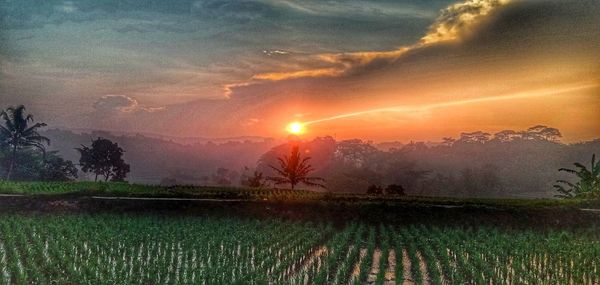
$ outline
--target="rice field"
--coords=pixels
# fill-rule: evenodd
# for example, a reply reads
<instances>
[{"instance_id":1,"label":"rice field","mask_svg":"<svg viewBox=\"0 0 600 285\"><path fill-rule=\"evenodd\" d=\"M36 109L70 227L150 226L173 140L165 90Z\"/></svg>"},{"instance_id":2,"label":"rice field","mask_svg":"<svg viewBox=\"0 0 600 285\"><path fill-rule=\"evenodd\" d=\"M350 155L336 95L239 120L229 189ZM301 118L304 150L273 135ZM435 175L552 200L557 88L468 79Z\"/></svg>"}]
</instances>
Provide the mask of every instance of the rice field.
<instances>
[{"instance_id":1,"label":"rice field","mask_svg":"<svg viewBox=\"0 0 600 285\"><path fill-rule=\"evenodd\" d=\"M356 223L335 226L331 224L273 219L266 220L212 217L164 217L156 215L121 215L113 214L85 215L65 214L43 215L4 214L0 216L0 283L5 284L600 284L600 230L591 228L574 231L536 231L505 229L487 226L474 228L415 225L371 225Z\"/></svg>"}]
</instances>

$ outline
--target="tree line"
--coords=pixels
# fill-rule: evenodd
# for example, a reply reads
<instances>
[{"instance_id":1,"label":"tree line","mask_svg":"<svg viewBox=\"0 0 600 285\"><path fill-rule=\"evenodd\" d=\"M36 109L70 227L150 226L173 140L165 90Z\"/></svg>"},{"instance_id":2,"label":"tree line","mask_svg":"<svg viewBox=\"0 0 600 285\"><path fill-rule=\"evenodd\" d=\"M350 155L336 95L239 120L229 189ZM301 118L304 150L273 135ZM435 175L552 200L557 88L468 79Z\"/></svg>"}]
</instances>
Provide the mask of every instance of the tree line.
<instances>
[{"instance_id":1,"label":"tree line","mask_svg":"<svg viewBox=\"0 0 600 285\"><path fill-rule=\"evenodd\" d=\"M33 115L27 114L25 106L18 106L10 107L0 112L0 174L5 180L70 181L78 179L78 165L83 173L92 173L97 181L99 176L103 177L105 181L124 181L131 168L122 158L124 151L118 144L99 137L91 142L90 146L83 145L77 149L80 154L80 159L77 165L71 161L63 159L56 151L46 151L46 147L50 145L51 140L39 133L40 129L48 125L42 122L35 122Z\"/></svg>"},{"instance_id":2,"label":"tree line","mask_svg":"<svg viewBox=\"0 0 600 285\"><path fill-rule=\"evenodd\" d=\"M572 154L582 157L581 153L589 153L588 149L600 149L600 140L584 144L564 145L559 142L561 135L559 129L538 125L521 131L505 130L492 134L480 131L463 133L457 138L444 138L440 143L413 142L386 150L378 149L373 143L360 140L335 141L332 137L317 138L311 141L294 141L273 148L261 156L255 169L245 168L239 173L222 167L206 180L218 185L241 185L247 187L288 187L295 189L299 185L315 189L325 188L329 191L355 192L376 195L470 196L494 197L515 195L529 189L545 189L551 181L556 181L554 193L563 198L598 195L600 184L600 165L593 156L590 168L577 162L574 170L561 167L570 161ZM79 179L79 172L91 174L95 181L125 181L131 166L122 158L125 152L117 143L102 137L93 138L90 144L75 148L80 157L76 163L63 158L55 151L46 151L52 141L39 133L40 129L48 126L42 122L36 122L31 114L27 114L24 106L15 106L0 112L0 177L7 180L69 181ZM576 174L576 180L555 174L560 167L559 173ZM177 184L176 179L164 179L163 184ZM557 161L556 156L569 158Z\"/></svg>"}]
</instances>

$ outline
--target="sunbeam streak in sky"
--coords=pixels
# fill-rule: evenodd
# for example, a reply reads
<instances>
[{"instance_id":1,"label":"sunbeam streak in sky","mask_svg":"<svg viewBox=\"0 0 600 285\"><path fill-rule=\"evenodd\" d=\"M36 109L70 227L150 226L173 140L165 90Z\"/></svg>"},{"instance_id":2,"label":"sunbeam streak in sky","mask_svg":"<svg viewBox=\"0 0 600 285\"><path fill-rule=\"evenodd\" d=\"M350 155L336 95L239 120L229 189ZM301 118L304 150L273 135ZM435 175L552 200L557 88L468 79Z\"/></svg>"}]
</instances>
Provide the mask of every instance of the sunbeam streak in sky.
<instances>
[{"instance_id":1,"label":"sunbeam streak in sky","mask_svg":"<svg viewBox=\"0 0 600 285\"><path fill-rule=\"evenodd\" d=\"M309 125L324 122L378 113L392 112L397 113L403 113L407 114L431 111L435 109L445 108L470 104L486 102L511 100L516 99L520 99L549 96L569 92L584 90L594 88L600 86L597 84L582 84L584 85L571 86L559 88L545 89L517 93L510 95L503 95L469 99L450 101L425 105L407 106L400 106L383 108L379 108L360 111L332 116L314 120L303 122L302 125Z\"/></svg>"}]
</instances>

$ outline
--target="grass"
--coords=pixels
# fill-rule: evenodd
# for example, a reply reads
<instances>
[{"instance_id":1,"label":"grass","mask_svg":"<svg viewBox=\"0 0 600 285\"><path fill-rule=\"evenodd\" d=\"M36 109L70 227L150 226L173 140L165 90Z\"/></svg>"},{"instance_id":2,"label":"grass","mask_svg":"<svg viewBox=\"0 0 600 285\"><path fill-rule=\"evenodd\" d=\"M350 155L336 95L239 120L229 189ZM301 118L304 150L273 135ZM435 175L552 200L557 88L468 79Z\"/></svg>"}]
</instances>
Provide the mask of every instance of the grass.
<instances>
[{"instance_id":1,"label":"grass","mask_svg":"<svg viewBox=\"0 0 600 285\"><path fill-rule=\"evenodd\" d=\"M74 182L70 183L20 182L0 181L0 193L27 195L34 203L20 211L0 211L0 284L364 284L369 280L377 284L387 284L389 277L399 285L406 278L420 282L436 284L598 284L600 273L600 231L594 214L567 216L565 224L555 222L568 212L581 212L574 208L598 205L597 201L573 200L463 199L420 197L385 197L278 189L262 189L188 186L166 187L119 183ZM111 212L88 212L36 211L55 202L72 202L84 208L95 205L86 196L177 197L283 201L303 201L297 206L284 203L237 203L220 206L194 205L196 212L176 203L169 211L134 211L120 204L100 203L102 207L117 207ZM460 211L431 208L439 205L466 206ZM536 211L496 211L497 208L532 209ZM7 206L18 200L4 200ZM303 218L304 211L315 215ZM140 201L127 202L139 206Z\"/></svg>"},{"instance_id":2,"label":"grass","mask_svg":"<svg viewBox=\"0 0 600 285\"><path fill-rule=\"evenodd\" d=\"M195 217L167 217L155 215L129 215L119 214L97 215L44 215L2 214L0 218L0 283L5 284L349 284L362 284L370 279L381 285L391 275L399 285L404 278L438 284L596 284L600 281L600 232L593 228L537 231L488 226L471 227L420 225L399 226L386 224L374 225L351 222L335 227L326 222L304 222L269 219L228 218L207 216ZM410 256L405 263L401 261L402 251ZM368 273L377 271L377 264L380 272L374 276Z\"/></svg>"},{"instance_id":3,"label":"grass","mask_svg":"<svg viewBox=\"0 0 600 285\"><path fill-rule=\"evenodd\" d=\"M31 196L73 196L77 197L98 196L131 197L195 198L232 199L282 201L323 201L353 203L409 203L415 205L477 206L522 208L527 207L563 207L600 208L600 199L591 200L581 199L508 199L474 198L427 197L415 196L378 196L362 194L318 192L305 190L299 190L260 188L221 187L201 186L179 186L167 187L148 185L108 182L16 182L0 180L0 194L19 194Z\"/></svg>"}]
</instances>

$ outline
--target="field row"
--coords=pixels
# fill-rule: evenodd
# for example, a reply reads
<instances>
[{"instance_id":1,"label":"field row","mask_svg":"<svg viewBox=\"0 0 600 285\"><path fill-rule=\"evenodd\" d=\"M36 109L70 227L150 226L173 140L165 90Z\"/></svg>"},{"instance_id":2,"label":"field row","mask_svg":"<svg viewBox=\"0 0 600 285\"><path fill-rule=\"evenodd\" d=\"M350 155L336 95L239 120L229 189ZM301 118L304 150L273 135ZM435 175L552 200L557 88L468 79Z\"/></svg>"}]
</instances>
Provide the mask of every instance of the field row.
<instances>
[{"instance_id":1,"label":"field row","mask_svg":"<svg viewBox=\"0 0 600 285\"><path fill-rule=\"evenodd\" d=\"M227 199L261 201L329 201L337 203L342 202L354 203L391 202L406 203L412 205L426 204L445 205L456 205L460 206L471 205L478 207L485 205L493 207L521 207L528 208L551 207L574 207L600 209L600 200L594 200L566 199L562 200L552 199L493 199L433 197L383 195L369 195L357 193L319 192L317 191L264 188L222 187L183 185L168 187L153 185L132 184L120 182L92 182L88 181L72 182L21 182L0 180L0 194L12 194L54 196L66 195L83 197L96 196L135 197L191 198L212 199Z\"/></svg>"},{"instance_id":2,"label":"field row","mask_svg":"<svg viewBox=\"0 0 600 285\"><path fill-rule=\"evenodd\" d=\"M0 217L0 283L5 284L372 284L541 284L598 284L600 280L600 234L597 229L574 232L547 232L517 231L486 227L477 229L419 226L398 227L389 225L370 226L363 224L350 224L340 229L324 223L315 224L285 221L197 217L174 217L109 215L89 216L66 215L42 216L5 215Z\"/></svg>"},{"instance_id":3,"label":"field row","mask_svg":"<svg viewBox=\"0 0 600 285\"><path fill-rule=\"evenodd\" d=\"M320 192L297 190L264 188L249 188L194 186L178 186L168 187L112 182L16 182L0 180L0 193L11 194L42 195L58 195L63 194L94 195L129 196L184 197L209 198L223 198L240 199L261 200L267 198L276 198L319 199L323 198L327 194Z\"/></svg>"}]
</instances>

